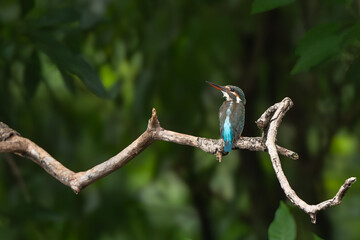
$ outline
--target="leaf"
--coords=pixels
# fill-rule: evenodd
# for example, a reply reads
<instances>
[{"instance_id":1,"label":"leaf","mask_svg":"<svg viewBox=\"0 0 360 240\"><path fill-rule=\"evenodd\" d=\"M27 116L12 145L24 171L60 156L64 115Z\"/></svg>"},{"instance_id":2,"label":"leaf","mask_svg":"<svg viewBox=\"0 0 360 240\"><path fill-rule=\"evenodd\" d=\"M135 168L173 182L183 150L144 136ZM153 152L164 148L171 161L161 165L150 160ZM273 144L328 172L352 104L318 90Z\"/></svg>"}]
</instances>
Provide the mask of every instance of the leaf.
<instances>
[{"instance_id":1,"label":"leaf","mask_svg":"<svg viewBox=\"0 0 360 240\"><path fill-rule=\"evenodd\" d=\"M44 27L50 27L62 25L67 24L69 24L80 20L80 16L81 16L80 12L75 8L63 8L61 9L57 9L48 13L40 18L34 22L34 25L39 28Z\"/></svg>"},{"instance_id":2,"label":"leaf","mask_svg":"<svg viewBox=\"0 0 360 240\"><path fill-rule=\"evenodd\" d=\"M275 214L275 217L268 230L268 234L269 240L294 240L296 236L296 226L295 222L286 205L281 201L280 200L280 205Z\"/></svg>"},{"instance_id":3,"label":"leaf","mask_svg":"<svg viewBox=\"0 0 360 240\"><path fill-rule=\"evenodd\" d=\"M27 15L28 12L32 9L33 9L33 8L35 4L34 5L34 0L20 0L19 3L20 3L21 11L21 16L23 16Z\"/></svg>"},{"instance_id":4,"label":"leaf","mask_svg":"<svg viewBox=\"0 0 360 240\"><path fill-rule=\"evenodd\" d=\"M73 54L67 47L56 40L49 34L43 31L37 31L33 31L29 33L30 37L34 42L37 46L40 49L55 63L64 77L64 73L70 73L75 75L80 78L87 88L100 97L104 98L108 98L109 96L108 92L105 89L95 69L81 57Z\"/></svg>"},{"instance_id":5,"label":"leaf","mask_svg":"<svg viewBox=\"0 0 360 240\"><path fill-rule=\"evenodd\" d=\"M323 240L323 239L319 237L315 234L313 234L313 236L314 238L312 239L317 240Z\"/></svg>"},{"instance_id":6,"label":"leaf","mask_svg":"<svg viewBox=\"0 0 360 240\"><path fill-rule=\"evenodd\" d=\"M358 79L360 75L360 58L356 58L349 67L347 72L345 76L346 81L351 83L355 83L355 84L358 88L360 84L358 80Z\"/></svg>"},{"instance_id":7,"label":"leaf","mask_svg":"<svg viewBox=\"0 0 360 240\"><path fill-rule=\"evenodd\" d=\"M258 13L271 10L279 7L287 5L295 1L296 0L254 0L251 11L252 14Z\"/></svg>"},{"instance_id":8,"label":"leaf","mask_svg":"<svg viewBox=\"0 0 360 240\"><path fill-rule=\"evenodd\" d=\"M358 45L360 38L360 23L342 26L338 23L333 23L314 27L308 31L303 39L301 39L296 50L296 54L300 56L300 57L293 69L292 68L291 74L295 74L302 71L305 71L314 66L330 58L344 50L347 46Z\"/></svg>"},{"instance_id":9,"label":"leaf","mask_svg":"<svg viewBox=\"0 0 360 240\"><path fill-rule=\"evenodd\" d=\"M296 49L295 54L301 56L292 70L290 74L295 74L300 72L305 71L314 66L338 53L340 49L342 41L342 36L339 31L340 24L328 24L311 28L306 34L300 41Z\"/></svg>"},{"instance_id":10,"label":"leaf","mask_svg":"<svg viewBox=\"0 0 360 240\"><path fill-rule=\"evenodd\" d=\"M41 69L40 60L37 52L35 51L34 51L25 62L25 64L24 85L30 98L33 96L37 88L41 78Z\"/></svg>"},{"instance_id":11,"label":"leaf","mask_svg":"<svg viewBox=\"0 0 360 240\"><path fill-rule=\"evenodd\" d=\"M74 80L75 80L73 76L69 73L68 72L60 71L63 81L68 90L73 94L77 93L76 92L75 90Z\"/></svg>"},{"instance_id":12,"label":"leaf","mask_svg":"<svg viewBox=\"0 0 360 240\"><path fill-rule=\"evenodd\" d=\"M343 40L345 45L349 45L354 43L358 43L358 42L360 39L360 23L356 23L350 26L351 27L346 28L342 35L343 35Z\"/></svg>"}]
</instances>

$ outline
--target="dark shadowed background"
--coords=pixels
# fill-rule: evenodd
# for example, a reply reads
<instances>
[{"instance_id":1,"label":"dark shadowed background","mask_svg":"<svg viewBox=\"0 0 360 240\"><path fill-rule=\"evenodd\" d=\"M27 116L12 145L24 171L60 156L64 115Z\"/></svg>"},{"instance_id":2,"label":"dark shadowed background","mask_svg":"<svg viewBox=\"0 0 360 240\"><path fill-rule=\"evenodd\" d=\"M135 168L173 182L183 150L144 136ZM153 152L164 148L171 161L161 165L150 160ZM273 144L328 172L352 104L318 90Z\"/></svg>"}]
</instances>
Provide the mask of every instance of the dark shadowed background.
<instances>
[{"instance_id":1,"label":"dark shadowed background","mask_svg":"<svg viewBox=\"0 0 360 240\"><path fill-rule=\"evenodd\" d=\"M114 0L98 1L70 0L1 0L0 5L0 120L38 144L73 171L86 170L116 154L130 143L145 130L152 107L156 108L162 126L167 129L202 137L219 138L218 109L223 101L222 94L205 83L209 81L222 85L235 85L243 88L247 100L244 136L259 136L260 132L254 123L267 108L289 96L295 104L285 117L278 136L278 144L296 151L301 156L298 161L282 157L283 166L290 183L300 197L312 205L334 196L345 179L352 176L359 177L360 167L359 135L360 131L360 80L360 2L353 0L287 0L269 1L221 0L197 1L175 0L164 1ZM267 154L245 150L233 151L219 165L214 156L193 148L164 142L156 142L121 169L91 185L77 195L30 161L13 155L0 154L0 239L169 239L267 239L269 226L281 199L286 202L296 223L297 239L312 239L313 233L324 239L360 239L360 186L355 183L341 205L319 213L317 225L311 225L309 216L288 202L279 185Z\"/></svg>"}]
</instances>

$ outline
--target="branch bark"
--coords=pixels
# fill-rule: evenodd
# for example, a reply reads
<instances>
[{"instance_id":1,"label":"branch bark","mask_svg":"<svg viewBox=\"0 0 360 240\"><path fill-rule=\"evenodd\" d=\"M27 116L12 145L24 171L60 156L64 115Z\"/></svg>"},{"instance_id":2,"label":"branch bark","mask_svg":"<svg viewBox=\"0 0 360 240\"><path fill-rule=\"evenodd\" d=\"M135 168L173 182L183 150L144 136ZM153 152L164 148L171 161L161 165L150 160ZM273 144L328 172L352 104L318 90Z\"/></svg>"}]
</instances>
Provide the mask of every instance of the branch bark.
<instances>
[{"instance_id":1,"label":"branch bark","mask_svg":"<svg viewBox=\"0 0 360 240\"><path fill-rule=\"evenodd\" d=\"M73 172L64 166L43 149L29 139L23 137L17 132L0 121L0 153L10 152L32 160L52 176L70 188L77 194L84 188L120 168L134 158L155 141L164 141L171 142L182 145L186 145L198 148L207 153L214 154L220 162L224 153L222 139L212 139L193 136L164 129L160 125L155 109L153 109L151 117L148 122L148 126L145 132L139 136L136 140L116 155L86 171L78 172ZM312 222L316 223L316 213L328 207L340 204L346 192L356 180L356 178L348 178L334 198L315 205L309 205L299 198L290 186L282 169L278 153L295 160L299 158L298 154L292 151L275 144L277 131L283 116L293 104L290 98L286 98L281 102L277 103L270 107L264 113L256 122L258 126L263 132L263 137L242 137L233 144L233 149L247 149L251 151L268 151L276 174L282 188L290 201L310 215Z\"/></svg>"},{"instance_id":2,"label":"branch bark","mask_svg":"<svg viewBox=\"0 0 360 240\"><path fill-rule=\"evenodd\" d=\"M333 206L341 204L342 199L347 191L357 179L354 177L348 178L345 182L340 188L336 195L331 199L327 200L315 205L310 205L301 199L291 187L283 171L277 149L275 144L276 140L277 131L279 127L283 117L288 110L294 105L290 98L285 98L283 101L269 108L259 119L256 123L261 130L267 128L266 139L266 144L271 160L273 167L281 187L289 200L295 205L301 209L309 215L312 223L316 224L316 216L318 212L327 208Z\"/></svg>"},{"instance_id":3,"label":"branch bark","mask_svg":"<svg viewBox=\"0 0 360 240\"><path fill-rule=\"evenodd\" d=\"M149 119L148 126L145 132L139 136L136 140L116 155L100 164L95 166L89 170L75 173L64 166L43 149L29 139L23 137L18 133L3 123L0 124L0 152L11 152L26 158L30 159L41 167L52 176L67 186L69 186L75 193L79 193L82 189L99 179L104 177L123 166L139 154L152 143L157 140L171 142L182 145L186 145L199 148L205 152L212 154L223 154L223 141L220 139L212 139L197 137L163 129L160 125L155 109L153 109L151 118ZM249 137L243 137L234 144L234 149L248 149L252 151L266 151L265 143L262 138L258 137L251 138ZM279 153L294 159L298 159L298 154L282 147L276 146Z\"/></svg>"}]
</instances>

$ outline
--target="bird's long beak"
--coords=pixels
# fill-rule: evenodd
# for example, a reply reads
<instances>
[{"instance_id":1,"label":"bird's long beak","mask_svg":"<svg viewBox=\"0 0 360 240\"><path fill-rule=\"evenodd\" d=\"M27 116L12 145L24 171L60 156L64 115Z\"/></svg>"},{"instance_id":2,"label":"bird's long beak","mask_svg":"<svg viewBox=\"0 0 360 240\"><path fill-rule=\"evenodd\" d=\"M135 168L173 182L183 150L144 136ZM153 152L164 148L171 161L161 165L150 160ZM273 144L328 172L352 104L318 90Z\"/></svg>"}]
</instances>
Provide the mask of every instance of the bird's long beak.
<instances>
[{"instance_id":1,"label":"bird's long beak","mask_svg":"<svg viewBox=\"0 0 360 240\"><path fill-rule=\"evenodd\" d=\"M206 82L215 88L224 92L229 92L229 90L228 89L224 87L207 81Z\"/></svg>"}]
</instances>

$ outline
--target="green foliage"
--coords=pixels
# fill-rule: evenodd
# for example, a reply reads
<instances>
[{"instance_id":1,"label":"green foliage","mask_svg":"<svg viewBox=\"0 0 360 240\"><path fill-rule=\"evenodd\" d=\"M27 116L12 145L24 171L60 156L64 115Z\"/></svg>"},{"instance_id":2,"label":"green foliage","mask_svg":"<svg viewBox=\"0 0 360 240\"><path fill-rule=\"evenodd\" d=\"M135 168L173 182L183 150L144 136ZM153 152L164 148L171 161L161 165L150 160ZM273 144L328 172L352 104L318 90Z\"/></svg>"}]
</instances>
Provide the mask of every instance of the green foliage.
<instances>
[{"instance_id":1,"label":"green foliage","mask_svg":"<svg viewBox=\"0 0 360 240\"><path fill-rule=\"evenodd\" d=\"M24 73L26 77L24 85L28 94L30 98L32 98L40 82L42 76L41 75L41 65L38 53L37 51L33 51L28 59L26 60L25 65L25 71Z\"/></svg>"},{"instance_id":2,"label":"green foliage","mask_svg":"<svg viewBox=\"0 0 360 240\"><path fill-rule=\"evenodd\" d=\"M294 2L296 0L254 0L254 1L252 5L251 11L253 14L267 11L280 7L287 5Z\"/></svg>"},{"instance_id":3,"label":"green foliage","mask_svg":"<svg viewBox=\"0 0 360 240\"><path fill-rule=\"evenodd\" d=\"M356 146L358 145L357 140L354 136L344 131L337 133L333 138L331 143L330 150L332 154L341 155L351 155L355 153L356 151Z\"/></svg>"},{"instance_id":4,"label":"green foliage","mask_svg":"<svg viewBox=\"0 0 360 240\"><path fill-rule=\"evenodd\" d=\"M108 94L104 88L100 79L95 69L81 57L74 54L64 45L57 41L49 34L43 31L32 31L28 33L34 42L36 46L46 54L57 66L59 70L66 75L73 74L81 79L86 86L97 95L101 97L108 97Z\"/></svg>"},{"instance_id":5,"label":"green foliage","mask_svg":"<svg viewBox=\"0 0 360 240\"><path fill-rule=\"evenodd\" d=\"M35 0L20 0L19 2L21 10L21 16L25 16L30 10L31 12L31 8L32 10L35 4Z\"/></svg>"},{"instance_id":6,"label":"green foliage","mask_svg":"<svg viewBox=\"0 0 360 240\"><path fill-rule=\"evenodd\" d=\"M293 216L284 202L280 200L280 204L278 208L275 213L275 218L271 223L268 229L268 240L283 240L302 239L306 239L321 240L323 239L317 236L317 235L306 230L297 230L298 228L297 224L295 221ZM300 232L301 231L301 235L297 235L296 232Z\"/></svg>"},{"instance_id":7,"label":"green foliage","mask_svg":"<svg viewBox=\"0 0 360 240\"><path fill-rule=\"evenodd\" d=\"M339 23L332 23L314 27L309 30L303 38L299 42L295 53L300 57L293 69L291 71L292 75L300 72L309 70L312 67L318 65L324 61L329 59L335 55L340 53L344 48L350 44L352 44L360 39L360 24L358 23L348 26L343 26Z\"/></svg>"},{"instance_id":8,"label":"green foliage","mask_svg":"<svg viewBox=\"0 0 360 240\"><path fill-rule=\"evenodd\" d=\"M296 225L295 221L286 205L286 204L281 201L280 205L275 214L275 217L269 228L268 233L269 240L294 240L296 236Z\"/></svg>"},{"instance_id":9,"label":"green foliage","mask_svg":"<svg viewBox=\"0 0 360 240\"><path fill-rule=\"evenodd\" d=\"M32 21L31 25L37 28L51 28L51 27L55 28L55 29L64 25L71 24L75 23L75 24L79 22L81 17L81 13L77 8L73 7L64 7L66 8L61 8L52 10L47 13L39 18Z\"/></svg>"},{"instance_id":10,"label":"green foliage","mask_svg":"<svg viewBox=\"0 0 360 240\"><path fill-rule=\"evenodd\" d=\"M314 238L312 239L317 240L324 240L315 234L313 234L313 236Z\"/></svg>"},{"instance_id":11,"label":"green foliage","mask_svg":"<svg viewBox=\"0 0 360 240\"><path fill-rule=\"evenodd\" d=\"M301 71L305 71L337 53L340 49L342 37L339 33L340 24L326 24L328 25L318 26L308 31L304 37L299 43L296 49L296 54L300 56L300 58L290 73L294 74Z\"/></svg>"},{"instance_id":12,"label":"green foliage","mask_svg":"<svg viewBox=\"0 0 360 240\"><path fill-rule=\"evenodd\" d=\"M359 175L360 95L360 27L357 1L323 0L317 1L265 0L247 1L148 1L118 0L98 1L68 0L5 0L0 2L0 119L45 149L71 170L80 171L88 169L121 151L145 130L152 107L156 108L163 127L196 136L219 138L218 110L223 98L206 85L205 81L236 85L243 89L247 97L246 120L243 136L258 136L259 132L254 123L266 108L289 95L296 105L287 114L279 130L278 144L300 153L301 161L283 161L283 168L294 189L307 202L316 203L333 196L347 177ZM283 197L267 154L248 151L233 151L219 165L213 156L196 149L157 141L124 167L92 185L76 196L69 189L53 179L36 165L17 156L0 154L0 239L267 239L269 226L279 202ZM308 216L299 210L292 212L296 222L297 240L311 239L314 231L325 239L359 239L360 189L355 183L341 205L318 216L318 224L311 225ZM271 234L293 229L292 218L282 202L271 225ZM21 174L13 174L12 160Z\"/></svg>"}]
</instances>

